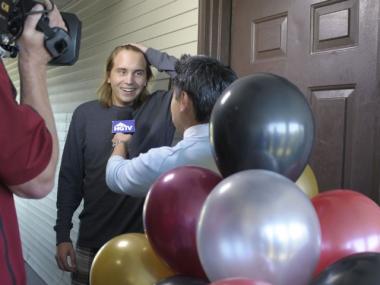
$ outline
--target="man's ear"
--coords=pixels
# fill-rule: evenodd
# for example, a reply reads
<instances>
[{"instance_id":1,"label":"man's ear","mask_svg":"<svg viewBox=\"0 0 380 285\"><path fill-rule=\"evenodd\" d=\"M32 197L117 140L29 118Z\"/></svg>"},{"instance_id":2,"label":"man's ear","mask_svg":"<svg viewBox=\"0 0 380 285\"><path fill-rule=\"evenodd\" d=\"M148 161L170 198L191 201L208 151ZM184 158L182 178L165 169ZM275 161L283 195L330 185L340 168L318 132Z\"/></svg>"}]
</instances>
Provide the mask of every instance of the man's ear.
<instances>
[{"instance_id":1,"label":"man's ear","mask_svg":"<svg viewBox=\"0 0 380 285\"><path fill-rule=\"evenodd\" d=\"M180 111L184 111L189 109L191 107L192 103L192 102L187 92L185 91L181 91L179 98L180 110Z\"/></svg>"}]
</instances>

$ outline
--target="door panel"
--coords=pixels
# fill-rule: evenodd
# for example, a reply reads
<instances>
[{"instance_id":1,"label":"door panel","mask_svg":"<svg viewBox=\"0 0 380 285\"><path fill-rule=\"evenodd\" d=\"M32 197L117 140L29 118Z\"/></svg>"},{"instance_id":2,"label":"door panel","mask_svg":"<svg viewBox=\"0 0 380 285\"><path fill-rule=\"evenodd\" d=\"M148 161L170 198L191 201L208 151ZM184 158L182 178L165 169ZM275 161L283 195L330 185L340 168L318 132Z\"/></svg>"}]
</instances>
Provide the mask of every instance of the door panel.
<instances>
[{"instance_id":1,"label":"door panel","mask_svg":"<svg viewBox=\"0 0 380 285\"><path fill-rule=\"evenodd\" d=\"M286 77L299 87L311 104L316 124L316 136L310 163L317 177L321 191L337 188L349 188L362 192L378 201L379 179L379 125L377 115L379 104L379 78L378 74L379 46L379 0L322 1L312 0L233 0L232 5L231 32L231 66L241 76L257 72L270 72Z\"/></svg>"}]
</instances>

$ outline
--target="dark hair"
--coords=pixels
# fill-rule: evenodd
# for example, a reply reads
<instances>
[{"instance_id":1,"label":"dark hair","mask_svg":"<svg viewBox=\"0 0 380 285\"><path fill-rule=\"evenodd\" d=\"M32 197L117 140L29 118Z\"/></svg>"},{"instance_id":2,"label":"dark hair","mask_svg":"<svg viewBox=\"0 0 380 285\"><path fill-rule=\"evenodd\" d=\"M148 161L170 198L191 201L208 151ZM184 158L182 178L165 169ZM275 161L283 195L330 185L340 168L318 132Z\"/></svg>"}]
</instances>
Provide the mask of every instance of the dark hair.
<instances>
[{"instance_id":1,"label":"dark hair","mask_svg":"<svg viewBox=\"0 0 380 285\"><path fill-rule=\"evenodd\" d=\"M151 69L150 64L146 58L144 53L138 48L132 45L126 44L128 45L124 45L115 47L107 59L106 64L105 76L101 85L98 89L97 92L100 103L104 106L108 107L112 107L112 90L110 85L107 81L112 69L114 65L114 59L119 52L123 50L129 50L140 53L143 55L146 62L146 68L147 82L150 80L153 74ZM146 87L145 87L141 94L136 98L135 102L138 106L145 99L148 94Z\"/></svg>"},{"instance_id":2,"label":"dark hair","mask_svg":"<svg viewBox=\"0 0 380 285\"><path fill-rule=\"evenodd\" d=\"M205 123L209 122L210 117L213 107L225 88L231 84L237 77L234 71L230 68L224 65L219 61L211 57L199 55L195 56L183 55L175 66L176 76L173 80L173 86L183 91L187 92L193 103L195 111L196 120L201 123Z\"/></svg>"}]
</instances>

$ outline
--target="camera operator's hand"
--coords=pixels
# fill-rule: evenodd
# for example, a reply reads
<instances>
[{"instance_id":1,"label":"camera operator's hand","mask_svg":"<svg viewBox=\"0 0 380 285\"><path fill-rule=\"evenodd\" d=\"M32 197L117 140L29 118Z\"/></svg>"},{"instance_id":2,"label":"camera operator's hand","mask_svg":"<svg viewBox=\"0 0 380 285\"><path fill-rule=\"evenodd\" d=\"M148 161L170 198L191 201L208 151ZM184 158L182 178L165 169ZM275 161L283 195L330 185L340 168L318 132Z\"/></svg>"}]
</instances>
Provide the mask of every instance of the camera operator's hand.
<instances>
[{"instance_id":1,"label":"camera operator's hand","mask_svg":"<svg viewBox=\"0 0 380 285\"><path fill-rule=\"evenodd\" d=\"M32 60L36 64L42 64L46 65L50 61L51 57L50 55L44 47L44 34L36 29L37 24L43 14L37 13L28 16L25 21L24 25L24 29L22 34L18 41L18 43L20 50L19 56L21 61L26 60ZM48 13L50 27L59 27L67 30L64 22L56 6L54 4L54 9ZM44 10L44 6L38 4L33 7L31 11L40 11ZM49 0L45 0L45 9L50 10L52 6L51 2Z\"/></svg>"}]
</instances>

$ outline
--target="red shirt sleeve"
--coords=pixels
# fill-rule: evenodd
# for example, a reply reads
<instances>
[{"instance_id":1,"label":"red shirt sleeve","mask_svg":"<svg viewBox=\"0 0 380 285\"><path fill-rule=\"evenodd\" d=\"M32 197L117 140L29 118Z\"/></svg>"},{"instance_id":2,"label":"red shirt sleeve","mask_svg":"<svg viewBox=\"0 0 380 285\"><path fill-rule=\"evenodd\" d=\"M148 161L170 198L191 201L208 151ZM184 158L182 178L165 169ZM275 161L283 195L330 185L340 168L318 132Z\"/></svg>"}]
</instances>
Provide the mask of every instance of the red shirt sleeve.
<instances>
[{"instance_id":1,"label":"red shirt sleeve","mask_svg":"<svg viewBox=\"0 0 380 285\"><path fill-rule=\"evenodd\" d=\"M0 181L7 185L16 185L24 183L35 177L45 169L50 159L52 152L52 138L41 116L29 106L25 105L19 105L15 100L12 90L12 86L8 76L2 63L0 63Z\"/></svg>"}]
</instances>

